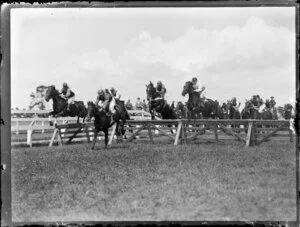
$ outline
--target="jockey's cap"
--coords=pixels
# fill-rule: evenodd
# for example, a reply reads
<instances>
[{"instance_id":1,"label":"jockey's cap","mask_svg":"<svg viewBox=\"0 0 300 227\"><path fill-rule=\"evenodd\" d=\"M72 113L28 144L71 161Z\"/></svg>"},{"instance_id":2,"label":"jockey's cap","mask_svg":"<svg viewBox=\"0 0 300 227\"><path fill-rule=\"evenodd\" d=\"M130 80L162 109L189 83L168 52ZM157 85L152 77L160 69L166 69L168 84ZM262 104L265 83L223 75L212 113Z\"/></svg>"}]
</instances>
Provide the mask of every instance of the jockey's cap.
<instances>
[{"instance_id":1,"label":"jockey's cap","mask_svg":"<svg viewBox=\"0 0 300 227\"><path fill-rule=\"evenodd\" d=\"M232 100L236 100L236 97L233 97Z\"/></svg>"},{"instance_id":2,"label":"jockey's cap","mask_svg":"<svg viewBox=\"0 0 300 227\"><path fill-rule=\"evenodd\" d=\"M161 85L162 83L163 82L159 81L156 83Z\"/></svg>"},{"instance_id":3,"label":"jockey's cap","mask_svg":"<svg viewBox=\"0 0 300 227\"><path fill-rule=\"evenodd\" d=\"M198 78L194 77L193 76L192 81L197 81L197 79Z\"/></svg>"},{"instance_id":4,"label":"jockey's cap","mask_svg":"<svg viewBox=\"0 0 300 227\"><path fill-rule=\"evenodd\" d=\"M271 96L271 99L274 99L274 96Z\"/></svg>"},{"instance_id":5,"label":"jockey's cap","mask_svg":"<svg viewBox=\"0 0 300 227\"><path fill-rule=\"evenodd\" d=\"M103 94L104 92L104 90L103 89L99 89L98 92L98 94Z\"/></svg>"},{"instance_id":6,"label":"jockey's cap","mask_svg":"<svg viewBox=\"0 0 300 227\"><path fill-rule=\"evenodd\" d=\"M34 97L36 95L32 92L31 91L30 97Z\"/></svg>"},{"instance_id":7,"label":"jockey's cap","mask_svg":"<svg viewBox=\"0 0 300 227\"><path fill-rule=\"evenodd\" d=\"M114 92L115 91L116 91L114 87L111 87L110 90Z\"/></svg>"},{"instance_id":8,"label":"jockey's cap","mask_svg":"<svg viewBox=\"0 0 300 227\"><path fill-rule=\"evenodd\" d=\"M63 87L67 87L68 85L65 81L63 84Z\"/></svg>"}]
</instances>

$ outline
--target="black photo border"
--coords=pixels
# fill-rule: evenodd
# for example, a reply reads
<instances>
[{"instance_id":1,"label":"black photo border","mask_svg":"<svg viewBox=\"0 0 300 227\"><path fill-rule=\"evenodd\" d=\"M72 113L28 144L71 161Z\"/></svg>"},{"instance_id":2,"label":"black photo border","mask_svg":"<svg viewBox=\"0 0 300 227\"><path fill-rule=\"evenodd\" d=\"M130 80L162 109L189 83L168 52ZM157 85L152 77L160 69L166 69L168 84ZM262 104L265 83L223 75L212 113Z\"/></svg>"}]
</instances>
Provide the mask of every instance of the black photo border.
<instances>
[{"instance_id":1,"label":"black photo border","mask_svg":"<svg viewBox=\"0 0 300 227\"><path fill-rule=\"evenodd\" d=\"M138 225L136 224L149 225L194 225L201 226L214 225L212 226L227 225L266 226L300 226L299 219L299 164L299 103L300 99L299 84L299 64L300 58L299 37L299 28L300 24L299 19L299 5L296 0L242 0L238 1L163 1L123 2L59 2L39 4L39 2L34 4L30 3L25 3L1 4L1 28L0 32L1 46L1 60L0 93L1 97L0 101L1 115L1 206L1 226L47 225L94 225L98 224L105 225L109 224L119 226ZM297 134L295 153L296 157L296 187L297 221L281 220L283 221L255 221L251 222L233 221L210 221L174 222L170 221L166 222L139 222L79 222L62 223L60 222L40 222L34 223L12 222L11 195L11 103L11 93L10 89L11 79L11 71L10 52L11 48L10 37L10 15L11 9L20 8L100 8L123 7L295 7L295 31L296 41L295 45L296 77L296 96L297 103L295 123Z\"/></svg>"}]
</instances>

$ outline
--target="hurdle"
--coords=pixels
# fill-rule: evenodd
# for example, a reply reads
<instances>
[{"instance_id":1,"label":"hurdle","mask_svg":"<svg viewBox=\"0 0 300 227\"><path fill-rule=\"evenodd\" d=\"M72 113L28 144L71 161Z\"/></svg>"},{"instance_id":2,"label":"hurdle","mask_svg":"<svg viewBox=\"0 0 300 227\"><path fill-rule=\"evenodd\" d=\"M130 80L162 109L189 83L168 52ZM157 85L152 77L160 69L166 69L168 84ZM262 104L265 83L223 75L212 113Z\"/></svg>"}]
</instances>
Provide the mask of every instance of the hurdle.
<instances>
[{"instance_id":1,"label":"hurdle","mask_svg":"<svg viewBox=\"0 0 300 227\"><path fill-rule=\"evenodd\" d=\"M124 142L129 142L135 139L142 131L146 131L146 137L153 145L157 136L167 136L175 146L181 143L186 143L206 134L210 136L212 131L213 138L217 141L225 137L219 134L221 132L230 137L245 144L246 147L258 145L268 141L272 137L276 137L279 131L288 131L288 134L281 134L280 137L290 137L290 142L293 142L293 135L290 126L290 122L285 120L241 120L198 119L194 120L180 119L174 120L128 120L125 125L127 131L132 131L132 134ZM66 124L58 125L57 124L50 141L49 146L50 148L53 144L56 137L61 146L64 144L68 144L75 139L80 139L90 142L94 132L94 127L93 123L74 123L72 124ZM110 131L108 146L111 145L116 133L116 123ZM260 131L269 132L265 134L259 134ZM228 125L234 125L237 127L228 127ZM103 134L104 133L99 133L98 139ZM154 133L156 130L161 134ZM175 133L170 133L171 131L175 131ZM274 126L272 127L265 127L267 126ZM240 127L242 125L245 127Z\"/></svg>"},{"instance_id":2,"label":"hurdle","mask_svg":"<svg viewBox=\"0 0 300 227\"><path fill-rule=\"evenodd\" d=\"M62 146L65 144L70 144L74 139L85 140L89 142L93 140L90 138L94 136L94 125L91 121L90 123L76 123L57 125L56 126L49 143L49 147L52 147L55 140L57 140L59 145ZM111 145L116 131L116 124L114 124L112 128L112 132L110 134L110 138L108 144L109 145ZM101 131L96 138L100 139L103 134Z\"/></svg>"}]
</instances>

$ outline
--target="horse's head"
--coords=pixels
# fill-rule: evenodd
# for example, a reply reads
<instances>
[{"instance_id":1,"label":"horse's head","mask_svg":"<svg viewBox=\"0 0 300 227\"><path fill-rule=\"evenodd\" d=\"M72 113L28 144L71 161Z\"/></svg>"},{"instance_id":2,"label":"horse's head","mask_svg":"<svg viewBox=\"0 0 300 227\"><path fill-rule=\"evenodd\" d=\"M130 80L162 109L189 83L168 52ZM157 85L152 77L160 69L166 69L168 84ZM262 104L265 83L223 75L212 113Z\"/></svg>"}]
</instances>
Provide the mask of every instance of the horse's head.
<instances>
[{"instance_id":1,"label":"horse's head","mask_svg":"<svg viewBox=\"0 0 300 227\"><path fill-rule=\"evenodd\" d=\"M90 100L87 104L87 115L86 117L87 121L90 121L92 117L93 118L95 116L97 109L96 105L91 101Z\"/></svg>"},{"instance_id":2,"label":"horse's head","mask_svg":"<svg viewBox=\"0 0 300 227\"><path fill-rule=\"evenodd\" d=\"M45 100L48 102L53 96L56 90L54 85L50 85L52 86L49 86L46 92L45 96Z\"/></svg>"},{"instance_id":3,"label":"horse's head","mask_svg":"<svg viewBox=\"0 0 300 227\"><path fill-rule=\"evenodd\" d=\"M188 81L187 81L184 86L182 92L182 96L184 96L188 93L191 92L192 88L192 82Z\"/></svg>"},{"instance_id":4,"label":"horse's head","mask_svg":"<svg viewBox=\"0 0 300 227\"><path fill-rule=\"evenodd\" d=\"M150 100L153 96L155 94L156 90L152 82L150 80L149 85L146 85L146 88L147 100Z\"/></svg>"}]
</instances>

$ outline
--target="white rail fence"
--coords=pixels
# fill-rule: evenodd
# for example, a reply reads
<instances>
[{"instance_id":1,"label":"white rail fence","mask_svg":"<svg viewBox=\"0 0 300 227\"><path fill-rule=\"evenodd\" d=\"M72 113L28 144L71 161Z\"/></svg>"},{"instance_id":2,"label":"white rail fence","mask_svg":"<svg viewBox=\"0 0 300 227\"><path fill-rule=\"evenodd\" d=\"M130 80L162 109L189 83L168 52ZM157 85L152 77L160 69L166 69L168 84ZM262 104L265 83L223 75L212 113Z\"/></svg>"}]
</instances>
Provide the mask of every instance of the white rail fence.
<instances>
[{"instance_id":1,"label":"white rail fence","mask_svg":"<svg viewBox=\"0 0 300 227\"><path fill-rule=\"evenodd\" d=\"M55 126L50 126L48 117L37 117L42 114L47 114L51 111L47 110L12 110L11 113L12 117L11 118L11 133L16 135L21 134L27 134L27 144L32 146L32 136L33 132L38 133L51 133L55 130ZM143 110L128 110L129 115L132 120L150 120L151 118L150 113ZM77 123L77 117L61 117L57 119L57 123L60 124ZM26 115L30 115L33 117L26 117ZM22 117L13 117L18 115ZM160 120L160 119L156 117L156 120Z\"/></svg>"}]
</instances>

